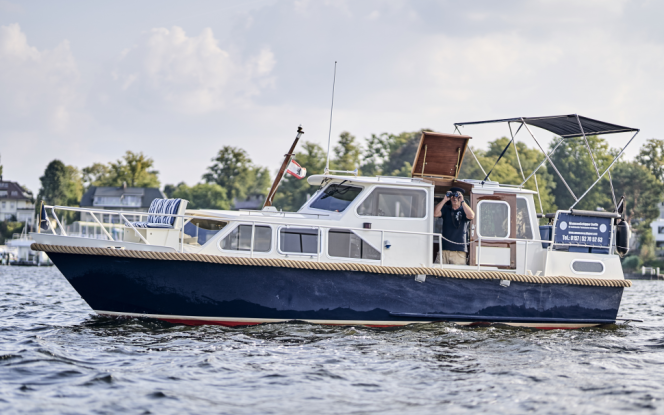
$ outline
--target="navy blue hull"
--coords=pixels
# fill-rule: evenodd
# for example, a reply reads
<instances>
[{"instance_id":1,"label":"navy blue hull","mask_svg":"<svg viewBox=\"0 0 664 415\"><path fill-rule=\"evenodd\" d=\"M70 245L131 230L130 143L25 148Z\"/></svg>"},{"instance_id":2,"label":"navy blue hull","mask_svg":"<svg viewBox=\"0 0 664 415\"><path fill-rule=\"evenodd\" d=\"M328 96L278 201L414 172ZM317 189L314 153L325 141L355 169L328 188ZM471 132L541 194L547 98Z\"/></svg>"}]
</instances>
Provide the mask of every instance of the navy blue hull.
<instances>
[{"instance_id":1,"label":"navy blue hull","mask_svg":"<svg viewBox=\"0 0 664 415\"><path fill-rule=\"evenodd\" d=\"M408 321L434 321L445 320L494 322L607 323L615 321L624 288L554 284L542 284L511 282L510 287L502 287L499 280L471 280L428 276L425 282L416 282L413 275L389 275L361 272L317 271L298 269L226 265L197 262L156 260L50 253L50 257L74 288L94 310L122 315L146 315L173 316L164 320L194 323L239 324L253 319L268 321L274 319L319 321L340 324L362 321L382 325L398 324ZM219 318L205 321L184 317Z\"/></svg>"}]
</instances>

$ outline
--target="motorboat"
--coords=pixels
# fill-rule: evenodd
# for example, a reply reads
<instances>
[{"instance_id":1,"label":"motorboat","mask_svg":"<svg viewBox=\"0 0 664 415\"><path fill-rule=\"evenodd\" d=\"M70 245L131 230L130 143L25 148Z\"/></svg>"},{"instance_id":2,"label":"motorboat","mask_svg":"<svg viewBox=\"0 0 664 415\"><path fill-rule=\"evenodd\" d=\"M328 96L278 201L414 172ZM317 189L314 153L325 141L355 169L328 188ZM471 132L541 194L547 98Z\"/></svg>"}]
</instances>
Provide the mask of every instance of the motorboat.
<instances>
[{"instance_id":1,"label":"motorboat","mask_svg":"<svg viewBox=\"0 0 664 415\"><path fill-rule=\"evenodd\" d=\"M624 200L614 199L615 211L588 211L575 209L576 204L604 177L639 130L575 115L526 117L455 124L455 133L422 132L410 177L364 177L355 172L326 171L306 178L316 191L297 212L282 212L269 205L260 210L189 210L184 199L155 199L147 213L43 205L41 221L44 230L33 234L33 250L44 251L95 313L105 316L151 318L179 324L232 326L295 321L324 324L384 327L444 321L465 325L499 324L546 329L589 327L616 323L624 288L632 286L622 273L620 256L626 254L630 230L621 213ZM597 181L580 196L574 195L574 206L554 212L537 212L537 192L525 187L564 140L620 132L635 133L604 173L597 170ZM522 184L503 184L490 180L471 180L458 177L472 138L459 132L462 126L497 122L508 124L512 140L519 131L527 131L542 149L544 160ZM434 207L452 187L464 188L466 200L476 214L467 231L466 265L444 264L437 254L443 239L434 216ZM67 235L57 213L63 211L77 211L102 225L106 240ZM558 135L559 144L546 153L533 133L535 126ZM116 217L111 226L98 220L103 215ZM111 231L106 226L121 227L121 232ZM549 224L538 225L542 216Z\"/></svg>"}]
</instances>

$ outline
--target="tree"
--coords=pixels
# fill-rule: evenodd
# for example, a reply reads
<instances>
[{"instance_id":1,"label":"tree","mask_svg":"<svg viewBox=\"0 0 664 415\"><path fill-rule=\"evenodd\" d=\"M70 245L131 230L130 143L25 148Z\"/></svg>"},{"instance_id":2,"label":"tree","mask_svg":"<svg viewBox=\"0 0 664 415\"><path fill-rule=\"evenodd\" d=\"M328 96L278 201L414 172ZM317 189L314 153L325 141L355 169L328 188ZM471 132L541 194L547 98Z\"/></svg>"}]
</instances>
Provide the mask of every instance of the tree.
<instances>
[{"instance_id":1,"label":"tree","mask_svg":"<svg viewBox=\"0 0 664 415\"><path fill-rule=\"evenodd\" d=\"M648 140L641 148L636 160L638 162L648 168L657 179L664 182L664 140L655 139L653 138Z\"/></svg>"},{"instance_id":2,"label":"tree","mask_svg":"<svg viewBox=\"0 0 664 415\"><path fill-rule=\"evenodd\" d=\"M352 171L360 167L360 162L361 150L356 141L356 137L345 131L340 134L339 143L333 149L335 157L331 164L333 170Z\"/></svg>"},{"instance_id":3,"label":"tree","mask_svg":"<svg viewBox=\"0 0 664 415\"><path fill-rule=\"evenodd\" d=\"M119 187L126 183L128 187L160 187L160 183L158 179L159 172L152 169L154 162L151 158L146 157L142 152L134 153L128 150L123 157L115 162L110 162L108 166L108 171L104 175L104 168L94 165L90 167L85 171L89 174L97 174L99 179L91 183L95 185L100 186Z\"/></svg>"},{"instance_id":4,"label":"tree","mask_svg":"<svg viewBox=\"0 0 664 415\"><path fill-rule=\"evenodd\" d=\"M274 198L273 206L286 211L297 211L315 192L317 187L311 186L306 179L298 179L286 174ZM307 169L307 175L320 174L324 172L326 160L326 154L322 147L317 144L309 142L305 142L303 146L303 150L295 154L294 158L299 164Z\"/></svg>"},{"instance_id":5,"label":"tree","mask_svg":"<svg viewBox=\"0 0 664 415\"><path fill-rule=\"evenodd\" d=\"M635 161L631 162L627 162L619 161L612 169L613 180L617 199L625 194L626 200L625 221L634 227L642 225L647 227L648 232L650 232L650 223L659 217L659 204L664 198L664 184L654 176L648 168Z\"/></svg>"},{"instance_id":6,"label":"tree","mask_svg":"<svg viewBox=\"0 0 664 415\"><path fill-rule=\"evenodd\" d=\"M617 163L612 170L614 186L617 198L625 194L625 221L631 225L638 236L641 261L650 262L655 259L655 245L650 226L651 222L659 217L659 203L664 199L664 184L656 178L648 167L641 165L638 161Z\"/></svg>"},{"instance_id":7,"label":"tree","mask_svg":"<svg viewBox=\"0 0 664 415\"><path fill-rule=\"evenodd\" d=\"M168 197L185 199L189 201L188 208L195 209L211 209L226 210L230 209L231 205L230 201L227 196L226 190L216 183L203 183L197 184L191 187L182 182L176 186L168 185L165 187L170 187L171 192L167 194Z\"/></svg>"},{"instance_id":8,"label":"tree","mask_svg":"<svg viewBox=\"0 0 664 415\"><path fill-rule=\"evenodd\" d=\"M228 198L233 201L243 200L252 195L266 195L268 191L271 182L269 172L266 168L255 166L246 151L240 148L229 146L224 146L212 160L214 164L208 167L208 172L202 176L206 183L215 183L226 190Z\"/></svg>"},{"instance_id":9,"label":"tree","mask_svg":"<svg viewBox=\"0 0 664 415\"><path fill-rule=\"evenodd\" d=\"M86 167L81 170L83 184L86 190L91 186L98 186L104 181L109 181L108 177L111 171L109 166L105 164L99 163L94 163L92 166Z\"/></svg>"},{"instance_id":10,"label":"tree","mask_svg":"<svg viewBox=\"0 0 664 415\"><path fill-rule=\"evenodd\" d=\"M43 176L40 177L41 187L37 199L42 200L47 204L51 205L70 206L79 206L83 191L83 185L80 173L76 167L64 165L61 161L56 159L48 164ZM72 221L78 216L76 212L67 212L63 213L58 212L59 215L63 214L67 221ZM35 207L36 213L39 213L40 204L36 202Z\"/></svg>"},{"instance_id":11,"label":"tree","mask_svg":"<svg viewBox=\"0 0 664 415\"><path fill-rule=\"evenodd\" d=\"M72 166L67 166L59 160L56 159L49 163L42 177L40 177L41 184L41 188L37 199L42 200L51 205L72 206L79 205L82 194L82 182L78 170Z\"/></svg>"},{"instance_id":12,"label":"tree","mask_svg":"<svg viewBox=\"0 0 664 415\"><path fill-rule=\"evenodd\" d=\"M426 129L413 132L406 132L396 135L387 133L383 133L379 135L372 134L371 138L367 139L367 149L365 150L362 167L362 173L366 175L387 175L410 176L412 166L418 147L422 132L432 130Z\"/></svg>"},{"instance_id":13,"label":"tree","mask_svg":"<svg viewBox=\"0 0 664 415\"><path fill-rule=\"evenodd\" d=\"M597 180L597 175L583 137L567 138L551 157L556 166L565 179L567 183L578 198ZM614 210L612 198L607 175L575 206L576 209L593 210L599 207L609 210ZM594 155L600 174L608 167L615 155L615 151L611 151L607 142L603 139L596 136L588 136L587 138ZM547 168L557 186L552 191L556 203L560 209L567 209L575 202L572 196L550 164L547 162ZM552 141L551 148L556 144Z\"/></svg>"}]
</instances>

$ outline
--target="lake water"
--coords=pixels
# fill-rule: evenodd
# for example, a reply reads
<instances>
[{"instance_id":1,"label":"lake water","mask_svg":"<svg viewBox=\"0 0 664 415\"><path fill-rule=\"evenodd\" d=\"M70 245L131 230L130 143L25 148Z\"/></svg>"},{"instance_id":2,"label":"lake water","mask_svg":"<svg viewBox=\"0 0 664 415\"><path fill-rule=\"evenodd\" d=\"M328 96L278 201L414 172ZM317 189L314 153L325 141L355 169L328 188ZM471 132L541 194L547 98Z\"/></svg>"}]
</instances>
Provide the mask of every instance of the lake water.
<instances>
[{"instance_id":1,"label":"lake water","mask_svg":"<svg viewBox=\"0 0 664 415\"><path fill-rule=\"evenodd\" d=\"M68 413L185 414L222 413L237 414L436 413L575 413L664 412L664 281L634 281L634 287L626 289L619 315L643 319L643 323L622 324L606 328L543 331L500 327L461 328L447 322L394 329L376 329L360 327L332 327L293 323L236 328L179 326L147 320L121 320L97 317L55 268L28 268L0 266L0 413Z\"/></svg>"}]
</instances>

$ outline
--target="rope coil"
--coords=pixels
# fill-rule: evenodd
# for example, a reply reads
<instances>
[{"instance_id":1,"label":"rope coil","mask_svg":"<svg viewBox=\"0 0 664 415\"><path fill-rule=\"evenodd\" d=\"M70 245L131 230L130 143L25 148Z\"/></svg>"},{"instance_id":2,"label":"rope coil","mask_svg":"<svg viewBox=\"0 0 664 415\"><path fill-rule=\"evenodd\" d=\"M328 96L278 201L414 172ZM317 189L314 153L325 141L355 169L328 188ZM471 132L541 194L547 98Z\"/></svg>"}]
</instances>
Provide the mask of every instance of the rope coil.
<instances>
[{"instance_id":1,"label":"rope coil","mask_svg":"<svg viewBox=\"0 0 664 415\"><path fill-rule=\"evenodd\" d=\"M463 279L494 279L543 284L564 284L590 286L615 287L631 287L633 283L629 280L621 280L586 278L562 276L544 276L522 275L496 271L467 271L444 269L428 267L406 267L384 266L356 263L330 263L272 258L253 258L170 252L161 252L103 248L52 245L33 243L30 249L50 253L74 254L83 255L94 255L155 260L200 262L230 265L276 267L298 269L333 271L358 271L382 274L403 275L426 275L430 276Z\"/></svg>"}]
</instances>

